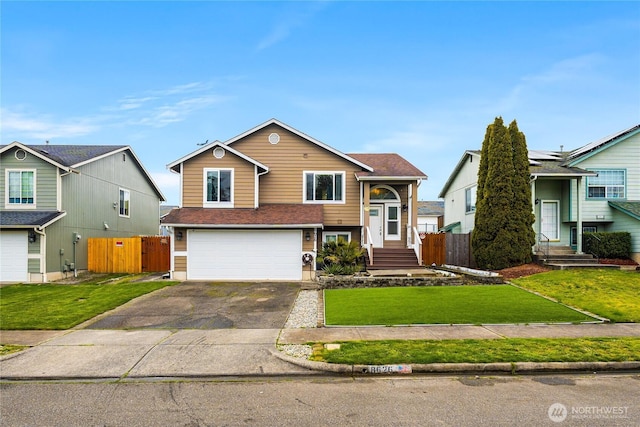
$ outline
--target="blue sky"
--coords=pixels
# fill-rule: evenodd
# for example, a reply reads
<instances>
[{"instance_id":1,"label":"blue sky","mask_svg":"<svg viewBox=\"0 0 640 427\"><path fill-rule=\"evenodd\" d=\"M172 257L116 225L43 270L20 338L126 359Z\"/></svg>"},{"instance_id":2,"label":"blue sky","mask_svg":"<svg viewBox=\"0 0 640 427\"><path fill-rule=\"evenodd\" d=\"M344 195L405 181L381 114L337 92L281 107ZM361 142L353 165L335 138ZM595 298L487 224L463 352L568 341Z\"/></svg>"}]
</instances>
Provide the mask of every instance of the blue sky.
<instances>
[{"instance_id":1,"label":"blue sky","mask_svg":"<svg viewBox=\"0 0 640 427\"><path fill-rule=\"evenodd\" d=\"M397 152L412 162L430 177L420 188L420 200L434 200L465 149L480 149L486 126L501 115L507 123L516 118L530 149L571 149L640 123L640 2L339 2L217 2L213 1L21 2L1 1L1 144L16 140L28 144L98 144L131 145L172 205L178 203L178 177L165 169L167 164L197 149L200 142L229 139L273 117L345 153L366 152Z\"/></svg>"}]
</instances>

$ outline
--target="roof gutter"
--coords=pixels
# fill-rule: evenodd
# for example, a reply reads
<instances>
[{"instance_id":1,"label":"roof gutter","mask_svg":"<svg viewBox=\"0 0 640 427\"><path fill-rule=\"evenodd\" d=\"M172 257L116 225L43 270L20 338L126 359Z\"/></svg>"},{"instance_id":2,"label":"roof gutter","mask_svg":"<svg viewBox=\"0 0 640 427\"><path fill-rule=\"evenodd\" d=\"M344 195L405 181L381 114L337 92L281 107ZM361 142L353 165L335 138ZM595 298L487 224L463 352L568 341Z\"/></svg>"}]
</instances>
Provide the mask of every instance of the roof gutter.
<instances>
[{"instance_id":1,"label":"roof gutter","mask_svg":"<svg viewBox=\"0 0 640 427\"><path fill-rule=\"evenodd\" d=\"M164 226L186 228L211 229L289 229L312 228L319 228L323 230L324 224L320 223L312 224L191 224L169 223L163 223Z\"/></svg>"}]
</instances>

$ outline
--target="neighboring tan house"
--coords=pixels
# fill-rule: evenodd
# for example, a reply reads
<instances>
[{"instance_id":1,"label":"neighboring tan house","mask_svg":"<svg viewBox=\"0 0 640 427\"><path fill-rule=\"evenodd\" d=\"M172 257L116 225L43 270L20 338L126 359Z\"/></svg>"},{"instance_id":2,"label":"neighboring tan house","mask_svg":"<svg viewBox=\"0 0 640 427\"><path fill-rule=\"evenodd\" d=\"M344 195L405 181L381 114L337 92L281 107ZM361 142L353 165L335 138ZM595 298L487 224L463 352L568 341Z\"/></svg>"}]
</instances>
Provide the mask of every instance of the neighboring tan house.
<instances>
[{"instance_id":1,"label":"neighboring tan house","mask_svg":"<svg viewBox=\"0 0 640 427\"><path fill-rule=\"evenodd\" d=\"M177 279L208 280L307 280L315 277L316 256L323 242L340 239L358 242L368 250L370 260L375 261L374 249L380 248L410 251L415 265L419 264L420 242L417 231L417 188L426 175L397 154L345 154L277 120L272 119L225 142L213 142L167 165L170 170L181 175L181 208L172 210L162 221L172 232L172 277Z\"/></svg>"},{"instance_id":2,"label":"neighboring tan house","mask_svg":"<svg viewBox=\"0 0 640 427\"><path fill-rule=\"evenodd\" d=\"M625 231L631 233L633 258L640 263L640 124L598 140L571 151L529 151L532 198L532 206L536 219L534 226L537 249L543 245L560 246L570 246L580 254L583 232L604 232ZM477 177L481 151L466 151L456 166L439 195L445 201L445 230L456 233L469 233L474 225Z\"/></svg>"},{"instance_id":3,"label":"neighboring tan house","mask_svg":"<svg viewBox=\"0 0 640 427\"><path fill-rule=\"evenodd\" d=\"M0 282L45 282L58 279L69 273L87 269L87 237L128 237L136 235L157 235L159 230L159 206L164 197L129 146L69 145L28 145L15 142L0 147L0 192L2 196L0 203Z\"/></svg>"},{"instance_id":4,"label":"neighboring tan house","mask_svg":"<svg viewBox=\"0 0 640 427\"><path fill-rule=\"evenodd\" d=\"M437 233L442 226L443 228L444 214L444 201L418 201L418 231L421 233Z\"/></svg>"}]
</instances>

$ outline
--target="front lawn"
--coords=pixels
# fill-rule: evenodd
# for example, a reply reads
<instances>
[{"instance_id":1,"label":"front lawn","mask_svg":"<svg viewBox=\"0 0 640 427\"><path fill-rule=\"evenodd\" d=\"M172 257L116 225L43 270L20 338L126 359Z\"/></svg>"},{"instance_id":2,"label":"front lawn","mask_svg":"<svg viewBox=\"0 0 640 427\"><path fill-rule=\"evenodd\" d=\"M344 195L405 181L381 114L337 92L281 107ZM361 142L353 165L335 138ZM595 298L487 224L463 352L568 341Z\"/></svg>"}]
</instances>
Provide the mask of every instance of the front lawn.
<instances>
[{"instance_id":1,"label":"front lawn","mask_svg":"<svg viewBox=\"0 0 640 427\"><path fill-rule=\"evenodd\" d=\"M637 361L640 354L640 337L626 338L588 338L566 339L526 339L518 338L479 340L475 339L471 340L381 341L361 341L340 343L340 349L328 351L322 346L314 346L313 360L332 363L374 365L397 364L464 363L523 362L606 362Z\"/></svg>"},{"instance_id":2,"label":"front lawn","mask_svg":"<svg viewBox=\"0 0 640 427\"><path fill-rule=\"evenodd\" d=\"M134 298L178 282L164 280L132 282L131 279L139 279L141 276L130 276L115 281L103 283L59 284L25 284L8 286L0 288L0 330L61 330L70 328L102 313L117 307Z\"/></svg>"},{"instance_id":3,"label":"front lawn","mask_svg":"<svg viewBox=\"0 0 640 427\"><path fill-rule=\"evenodd\" d=\"M512 280L513 283L524 288L532 290L555 299L570 306L578 307L616 322L640 322L640 274L634 271L580 269L582 270L557 270Z\"/></svg>"},{"instance_id":4,"label":"front lawn","mask_svg":"<svg viewBox=\"0 0 640 427\"><path fill-rule=\"evenodd\" d=\"M421 324L480 324L503 323L541 323L593 321L593 318L513 286L507 285L489 285L483 286L425 287L365 288L351 289L325 290L325 325L398 325Z\"/></svg>"}]
</instances>

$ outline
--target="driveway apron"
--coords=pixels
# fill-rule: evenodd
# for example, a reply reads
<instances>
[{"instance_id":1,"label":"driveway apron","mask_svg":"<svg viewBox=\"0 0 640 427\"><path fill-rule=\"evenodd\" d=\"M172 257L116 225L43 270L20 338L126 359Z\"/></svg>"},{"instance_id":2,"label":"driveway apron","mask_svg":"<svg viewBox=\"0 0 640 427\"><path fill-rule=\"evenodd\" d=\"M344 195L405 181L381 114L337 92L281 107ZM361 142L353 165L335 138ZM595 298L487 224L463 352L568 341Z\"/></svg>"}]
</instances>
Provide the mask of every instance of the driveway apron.
<instances>
[{"instance_id":1,"label":"driveway apron","mask_svg":"<svg viewBox=\"0 0 640 427\"><path fill-rule=\"evenodd\" d=\"M299 283L254 282L250 283L230 282L223 283L195 282L184 282L177 285L168 287L139 298L97 318L84 327L90 329L280 329L284 324L300 288Z\"/></svg>"}]
</instances>

